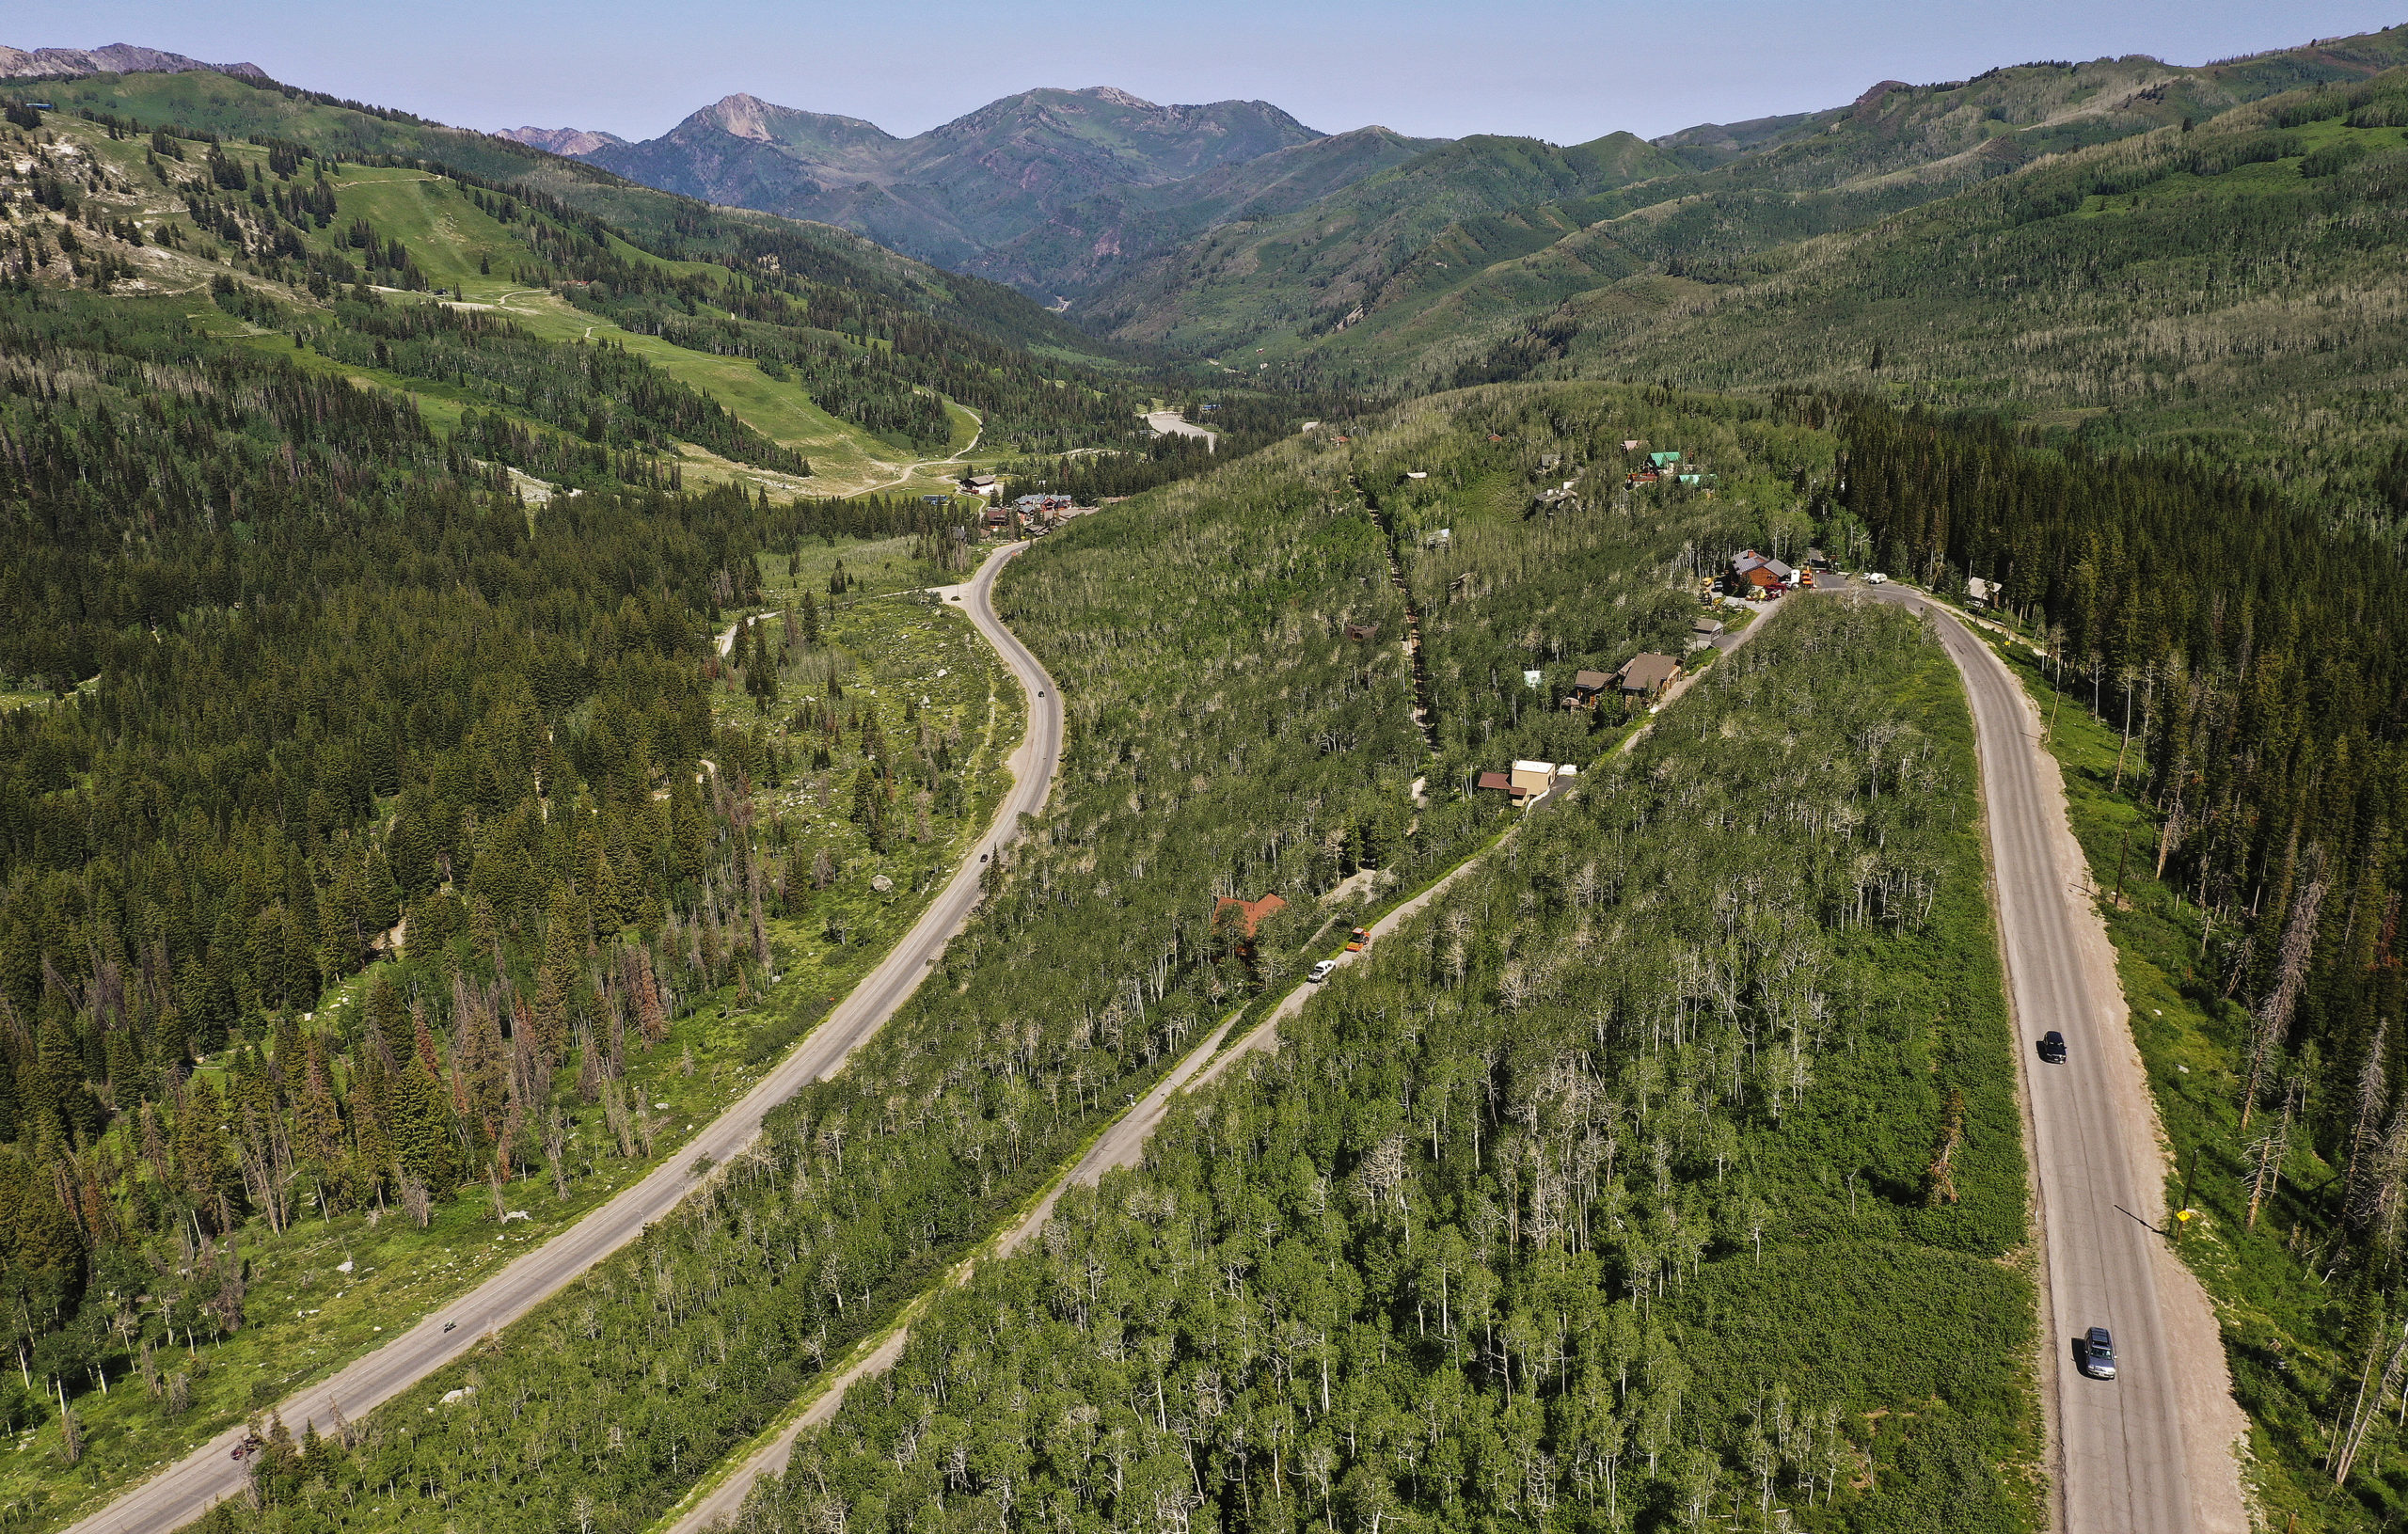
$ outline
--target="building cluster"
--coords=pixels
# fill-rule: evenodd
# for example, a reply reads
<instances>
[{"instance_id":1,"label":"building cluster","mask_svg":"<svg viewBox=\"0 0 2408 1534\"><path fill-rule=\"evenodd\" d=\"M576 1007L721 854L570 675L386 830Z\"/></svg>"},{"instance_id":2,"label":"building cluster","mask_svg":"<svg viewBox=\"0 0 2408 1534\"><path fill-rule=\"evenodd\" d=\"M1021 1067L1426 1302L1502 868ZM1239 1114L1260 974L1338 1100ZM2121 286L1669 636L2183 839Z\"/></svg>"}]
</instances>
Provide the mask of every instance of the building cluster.
<instances>
[{"instance_id":1,"label":"building cluster","mask_svg":"<svg viewBox=\"0 0 2408 1534\"><path fill-rule=\"evenodd\" d=\"M1625 486L1632 488L1671 480L1685 485L1697 486L1703 484L1705 477L1695 466L1685 463L1684 454L1679 451L1649 451L1647 465L1625 473ZM1635 440L1624 442L1625 451L1636 451L1644 442Z\"/></svg>"}]
</instances>

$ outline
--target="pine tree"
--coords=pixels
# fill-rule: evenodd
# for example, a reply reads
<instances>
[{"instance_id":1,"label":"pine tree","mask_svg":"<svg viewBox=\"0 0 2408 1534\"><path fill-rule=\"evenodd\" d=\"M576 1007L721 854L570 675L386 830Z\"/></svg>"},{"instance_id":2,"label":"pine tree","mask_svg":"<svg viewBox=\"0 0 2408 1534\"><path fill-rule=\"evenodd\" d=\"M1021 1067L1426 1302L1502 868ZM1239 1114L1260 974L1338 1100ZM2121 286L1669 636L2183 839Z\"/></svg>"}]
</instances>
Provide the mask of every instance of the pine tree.
<instances>
[{"instance_id":1,"label":"pine tree","mask_svg":"<svg viewBox=\"0 0 2408 1534\"><path fill-rule=\"evenodd\" d=\"M397 1171L419 1178L439 1194L456 1182L457 1163L453 1138L440 1085L420 1058L414 1056L402 1072L388 1083L384 1117Z\"/></svg>"},{"instance_id":2,"label":"pine tree","mask_svg":"<svg viewBox=\"0 0 2408 1534\"><path fill-rule=\"evenodd\" d=\"M583 932L576 904L566 884L555 882L549 902L534 1016L535 1040L547 1065L564 1058L567 1041L576 1021L582 987Z\"/></svg>"}]
</instances>

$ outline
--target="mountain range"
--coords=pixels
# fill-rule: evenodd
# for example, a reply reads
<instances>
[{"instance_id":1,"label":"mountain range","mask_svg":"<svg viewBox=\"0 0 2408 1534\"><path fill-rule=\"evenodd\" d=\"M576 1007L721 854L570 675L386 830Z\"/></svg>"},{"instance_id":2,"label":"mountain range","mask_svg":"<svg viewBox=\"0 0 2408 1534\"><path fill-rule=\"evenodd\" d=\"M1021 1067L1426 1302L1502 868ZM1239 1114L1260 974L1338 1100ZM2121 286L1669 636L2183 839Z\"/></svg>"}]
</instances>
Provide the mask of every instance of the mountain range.
<instances>
[{"instance_id":1,"label":"mountain range","mask_svg":"<svg viewBox=\"0 0 2408 1534\"><path fill-rule=\"evenodd\" d=\"M211 64L178 54L119 42L96 49L43 48L29 51L0 45L0 78L36 78L106 73L148 72L167 73L206 71L264 81L268 77L259 66L250 63Z\"/></svg>"},{"instance_id":2,"label":"mountain range","mask_svg":"<svg viewBox=\"0 0 2408 1534\"><path fill-rule=\"evenodd\" d=\"M506 136L698 198L838 225L917 259L1005 283L1068 313L1090 332L1200 356L1259 345L1268 356L1323 348L1384 372L1438 341L1454 360L1578 292L1871 223L2067 152L2193 121L2301 86L2356 79L2408 61L2407 33L2394 29L2191 68L2144 55L2002 67L1969 80L1919 86L1889 79L1828 110L1693 127L1648 140L1622 132L1570 148L1522 137L1416 138L1375 126L1324 135L1262 101L1162 106L1110 87L1023 91L909 139L863 121L733 95L691 115L660 137L634 143L588 130L520 128Z\"/></svg>"},{"instance_id":3,"label":"mountain range","mask_svg":"<svg viewBox=\"0 0 2408 1534\"><path fill-rule=\"evenodd\" d=\"M964 270L1065 208L1098 194L1179 182L1322 137L1277 107L1258 101L1161 106L1111 87L1032 90L1006 98L927 133L901 139L863 119L783 107L746 94L731 95L689 116L661 137L638 144L576 130L520 129L507 134L525 144L575 155L638 182L705 199L845 226L905 253Z\"/></svg>"}]
</instances>

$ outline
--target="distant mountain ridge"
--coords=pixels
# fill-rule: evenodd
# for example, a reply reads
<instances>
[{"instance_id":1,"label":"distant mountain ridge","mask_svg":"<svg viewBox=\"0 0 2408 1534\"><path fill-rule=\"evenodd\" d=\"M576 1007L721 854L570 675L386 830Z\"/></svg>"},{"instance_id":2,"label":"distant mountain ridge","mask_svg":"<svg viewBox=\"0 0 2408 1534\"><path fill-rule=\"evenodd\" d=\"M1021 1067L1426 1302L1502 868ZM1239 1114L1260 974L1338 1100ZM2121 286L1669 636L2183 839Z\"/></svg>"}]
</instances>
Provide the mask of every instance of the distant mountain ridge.
<instances>
[{"instance_id":1,"label":"distant mountain ridge","mask_svg":"<svg viewBox=\"0 0 2408 1534\"><path fill-rule=\"evenodd\" d=\"M1039 88L1005 97L934 129L905 139L863 119L784 106L749 94L731 95L695 112L659 137L632 144L603 134L586 146L576 130L517 130L513 138L582 159L645 184L711 201L838 225L918 258L974 272L986 253L1028 233L1058 211L1101 193L1167 184L1313 141L1323 136L1275 106L1257 100L1163 106L1113 87Z\"/></svg>"},{"instance_id":2,"label":"distant mountain ridge","mask_svg":"<svg viewBox=\"0 0 2408 1534\"><path fill-rule=\"evenodd\" d=\"M173 53L117 42L98 49L43 48L27 51L0 44L0 78L36 78L105 73L212 71L262 81L269 78L260 67L252 63L212 64Z\"/></svg>"},{"instance_id":3,"label":"distant mountain ridge","mask_svg":"<svg viewBox=\"0 0 2408 1534\"><path fill-rule=\"evenodd\" d=\"M552 153L573 157L585 155L602 148L626 144L626 140L606 132L567 128L547 129L531 126L500 131L496 135Z\"/></svg>"}]
</instances>

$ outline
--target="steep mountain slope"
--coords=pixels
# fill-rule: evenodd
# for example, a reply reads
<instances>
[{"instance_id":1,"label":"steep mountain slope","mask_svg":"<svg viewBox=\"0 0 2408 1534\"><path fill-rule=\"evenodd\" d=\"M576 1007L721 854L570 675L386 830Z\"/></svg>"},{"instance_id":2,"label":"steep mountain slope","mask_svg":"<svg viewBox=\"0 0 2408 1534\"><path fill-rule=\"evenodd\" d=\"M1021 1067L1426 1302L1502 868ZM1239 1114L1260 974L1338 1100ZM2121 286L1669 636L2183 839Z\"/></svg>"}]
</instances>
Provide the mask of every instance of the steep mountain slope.
<instances>
[{"instance_id":1,"label":"steep mountain slope","mask_svg":"<svg viewBox=\"0 0 2408 1534\"><path fill-rule=\"evenodd\" d=\"M1163 106L1109 87L1033 90L1007 97L913 138L898 138L863 120L778 106L749 95L733 95L690 116L661 138L581 150L585 158L630 179L713 201L838 224L925 259L959 265L989 247L1021 235L1056 210L1109 188L1160 184L1272 152L1319 136L1278 108L1257 101Z\"/></svg>"},{"instance_id":2,"label":"steep mountain slope","mask_svg":"<svg viewBox=\"0 0 2408 1534\"><path fill-rule=\"evenodd\" d=\"M539 191L600 220L661 258L729 263L805 278L972 328L1000 342L1096 357L1096 341L1004 286L929 267L842 229L740 210L709 207L628 181L582 161L556 156L510 139L456 128L293 87L204 71L98 75L46 85L42 94L67 112L87 111L236 137L280 138L326 156L370 162L396 157L450 166L495 183Z\"/></svg>"},{"instance_id":3,"label":"steep mountain slope","mask_svg":"<svg viewBox=\"0 0 2408 1534\"><path fill-rule=\"evenodd\" d=\"M1022 288L1075 297L1110 279L1117 270L1229 223L1271 219L1311 205L1339 190L1449 142L1407 137L1376 125L1309 141L1247 161L1224 165L1197 176L1158 185L1116 188L1056 212L1041 226L971 261L970 270Z\"/></svg>"},{"instance_id":4,"label":"steep mountain slope","mask_svg":"<svg viewBox=\"0 0 2408 1534\"><path fill-rule=\"evenodd\" d=\"M843 232L742 212L725 214L508 142L337 106L216 74L134 74L59 83L44 123L55 194L35 177L27 203L61 203L57 231L21 245L15 264L43 283L69 281L127 298L214 292L228 325L309 352L309 366L409 394L417 407L478 456L569 487L732 479L776 493L946 492L973 443L990 456L1141 444L1143 397L1063 348L1043 360L1007 339L1071 340L1076 334L1004 288L927 269ZM203 135L245 123L252 143Z\"/></svg>"},{"instance_id":5,"label":"steep mountain slope","mask_svg":"<svg viewBox=\"0 0 2408 1534\"><path fill-rule=\"evenodd\" d=\"M2099 440L2209 447L2221 458L2277 464L2303 488L2320 481L2385 520L2408 509L2388 447L2408 418L2398 403L2408 355L2408 288L2401 278L2400 198L2408 189L2408 70L2350 87L2289 93L2184 131L2178 126L2052 160L1865 229L1599 284L1566 300L1471 365L1471 372L1566 371L1723 384L1869 387L1940 404L1977 404L2080 422ZM1536 298L1547 266L1570 267L1576 249L1609 250L1642 219L1634 214L1482 275L1482 292L1501 295L1519 281Z\"/></svg>"},{"instance_id":6,"label":"steep mountain slope","mask_svg":"<svg viewBox=\"0 0 2408 1534\"><path fill-rule=\"evenodd\" d=\"M1609 184L1536 188L1478 164L1460 168L1475 197L1435 199L1433 206L1476 214L1454 225L1418 218L1377 231L1372 251L1348 225L1348 191L1297 220L1314 224L1313 259L1300 268L1277 249L1287 231L1235 242L1210 232L1091 296L1087 323L1116 334L1206 347L1259 346L1270 360L1312 351L1324 368L1376 377L1417 369L1426 378L1525 329L1528 316L1574 293L1640 274L1679 277L1696 263L1869 225L2055 155L2194 120L2305 84L2355 81L2408 61L2408 27L2191 69L2145 57L2015 66L1967 81L1917 87L1884 81L1834 111L1685 130L1655 142L1654 162ZM1448 153L1397 172L1399 180L1438 172ZM1359 303L1359 324L1332 330Z\"/></svg>"},{"instance_id":7,"label":"steep mountain slope","mask_svg":"<svg viewBox=\"0 0 2408 1534\"><path fill-rule=\"evenodd\" d=\"M1479 135L1445 145L1282 214L1216 227L1187 245L1135 263L1090 298L1087 324L1119 337L1207 351L1253 341L1275 330L1312 336L1339 330L1381 300L1389 283L1443 231L1459 222L1564 198L1586 197L1680 170L1679 164L1625 132L1567 149L1527 138Z\"/></svg>"}]
</instances>

